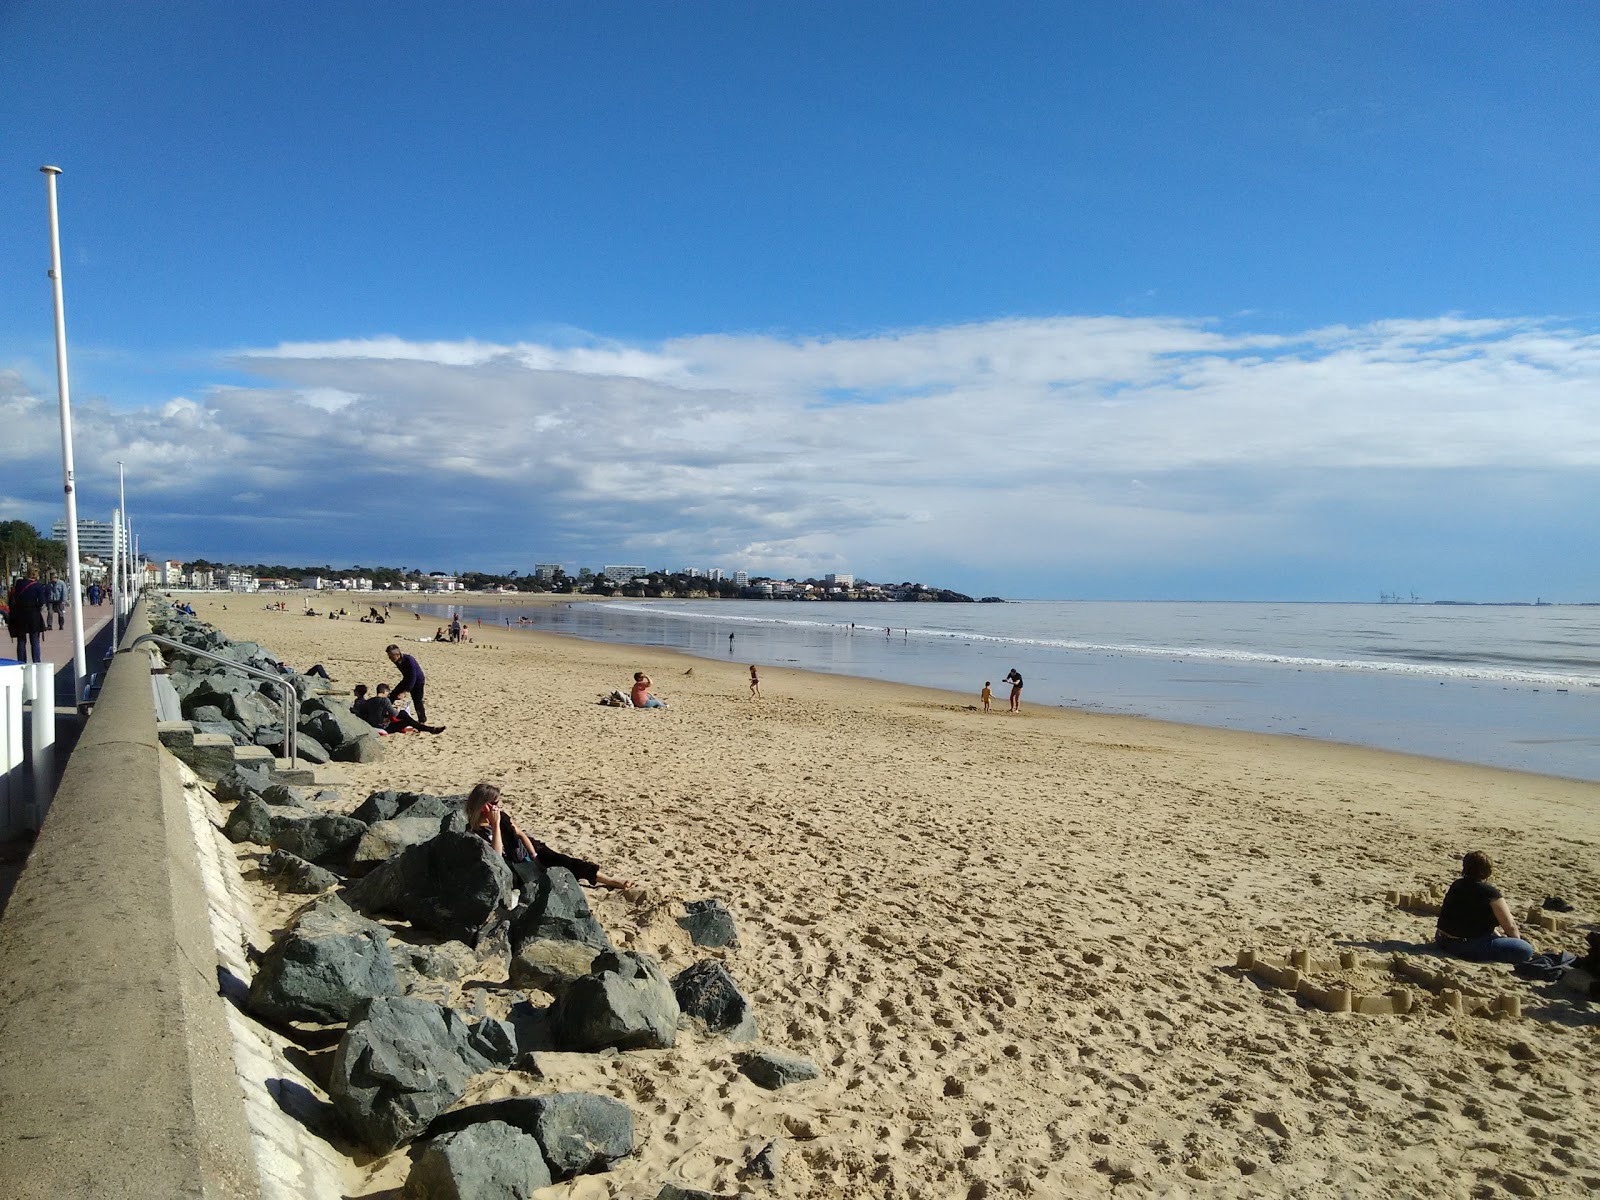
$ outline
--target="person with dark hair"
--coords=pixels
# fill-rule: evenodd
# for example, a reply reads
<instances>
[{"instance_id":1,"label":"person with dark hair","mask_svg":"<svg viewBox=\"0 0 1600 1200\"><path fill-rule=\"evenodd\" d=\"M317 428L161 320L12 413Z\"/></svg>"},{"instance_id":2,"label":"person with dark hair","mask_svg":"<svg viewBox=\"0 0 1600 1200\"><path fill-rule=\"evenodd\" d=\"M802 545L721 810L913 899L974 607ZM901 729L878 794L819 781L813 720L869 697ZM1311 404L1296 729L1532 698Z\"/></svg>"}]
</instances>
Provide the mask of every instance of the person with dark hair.
<instances>
[{"instance_id":1,"label":"person with dark hair","mask_svg":"<svg viewBox=\"0 0 1600 1200\"><path fill-rule=\"evenodd\" d=\"M1013 667L1001 680L1011 684L1011 688L1009 700L1009 712L1015 713L1020 711L1020 699L1023 688L1023 676Z\"/></svg>"},{"instance_id":2,"label":"person with dark hair","mask_svg":"<svg viewBox=\"0 0 1600 1200\"><path fill-rule=\"evenodd\" d=\"M46 612L48 597L45 586L39 582L37 568L29 567L23 576L14 581L8 596L6 621L10 635L15 641L17 662L42 662L42 635L46 628ZM26 652L31 650L31 661Z\"/></svg>"},{"instance_id":3,"label":"person with dark hair","mask_svg":"<svg viewBox=\"0 0 1600 1200\"><path fill-rule=\"evenodd\" d=\"M1488 881L1493 872L1493 862L1485 852L1473 851L1463 855L1461 877L1452 882L1442 903L1437 924L1435 944L1443 952L1466 960L1515 964L1525 962L1535 956L1535 948L1521 937L1515 918L1501 892Z\"/></svg>"},{"instance_id":4,"label":"person with dark hair","mask_svg":"<svg viewBox=\"0 0 1600 1200\"><path fill-rule=\"evenodd\" d=\"M409 695L414 703L418 722L426 722L426 712L424 694L425 676L415 656L402 653L398 645L390 644L386 649L386 654L400 672L401 677L394 689L392 699Z\"/></svg>"},{"instance_id":5,"label":"person with dark hair","mask_svg":"<svg viewBox=\"0 0 1600 1200\"><path fill-rule=\"evenodd\" d=\"M392 701L387 684L379 684L374 695L368 697L366 685L356 685L354 690L355 698L350 710L370 725L386 733L399 733L411 728L430 734L439 734L445 732L445 727L424 724L412 718L408 712L396 708Z\"/></svg>"},{"instance_id":6,"label":"person with dark hair","mask_svg":"<svg viewBox=\"0 0 1600 1200\"><path fill-rule=\"evenodd\" d=\"M543 868L561 867L570 871L579 881L612 889L624 889L632 886L631 881L612 877L599 872L596 864L559 853L524 833L500 804L500 790L495 784L478 783L468 795L465 807L468 831L488 841L514 869L520 864L536 863Z\"/></svg>"}]
</instances>

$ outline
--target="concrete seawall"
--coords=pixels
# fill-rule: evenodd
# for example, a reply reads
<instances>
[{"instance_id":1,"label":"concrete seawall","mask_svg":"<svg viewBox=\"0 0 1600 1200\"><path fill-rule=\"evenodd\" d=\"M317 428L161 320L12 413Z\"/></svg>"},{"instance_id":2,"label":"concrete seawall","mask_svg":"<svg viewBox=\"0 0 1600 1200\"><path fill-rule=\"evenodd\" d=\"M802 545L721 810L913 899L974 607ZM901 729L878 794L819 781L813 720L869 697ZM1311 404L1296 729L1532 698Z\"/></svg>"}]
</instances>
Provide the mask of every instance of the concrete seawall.
<instances>
[{"instance_id":1,"label":"concrete seawall","mask_svg":"<svg viewBox=\"0 0 1600 1200\"><path fill-rule=\"evenodd\" d=\"M112 663L99 698L68 763L49 814L0 925L0 1193L19 1199L38 1197L257 1197L260 1193L224 999L219 994L218 958L178 764L159 744L146 652L121 650ZM141 606L131 618L122 645L149 630Z\"/></svg>"}]
</instances>

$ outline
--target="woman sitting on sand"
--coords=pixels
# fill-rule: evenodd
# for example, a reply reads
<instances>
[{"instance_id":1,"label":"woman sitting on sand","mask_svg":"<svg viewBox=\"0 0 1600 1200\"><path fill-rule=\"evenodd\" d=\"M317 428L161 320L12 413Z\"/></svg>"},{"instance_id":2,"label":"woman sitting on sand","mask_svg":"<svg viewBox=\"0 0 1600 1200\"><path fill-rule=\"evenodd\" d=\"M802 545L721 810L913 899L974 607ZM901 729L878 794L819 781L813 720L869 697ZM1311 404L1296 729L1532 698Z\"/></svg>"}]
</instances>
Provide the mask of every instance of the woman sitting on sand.
<instances>
[{"instance_id":1,"label":"woman sitting on sand","mask_svg":"<svg viewBox=\"0 0 1600 1200\"><path fill-rule=\"evenodd\" d=\"M499 803L500 788L488 783L478 783L467 797L466 808L468 830L487 841L512 865L534 862L545 868L562 867L571 872L579 881L612 889L631 888L631 881L602 874L594 863L564 855L529 837L520 829Z\"/></svg>"},{"instance_id":2,"label":"woman sitting on sand","mask_svg":"<svg viewBox=\"0 0 1600 1200\"><path fill-rule=\"evenodd\" d=\"M1534 957L1535 948L1520 936L1517 924L1502 893L1488 881L1494 865L1486 853L1474 851L1463 855L1462 876L1451 884L1441 905L1436 932L1436 946L1443 952L1462 959L1517 964ZM1505 936L1495 935L1497 926Z\"/></svg>"}]
</instances>

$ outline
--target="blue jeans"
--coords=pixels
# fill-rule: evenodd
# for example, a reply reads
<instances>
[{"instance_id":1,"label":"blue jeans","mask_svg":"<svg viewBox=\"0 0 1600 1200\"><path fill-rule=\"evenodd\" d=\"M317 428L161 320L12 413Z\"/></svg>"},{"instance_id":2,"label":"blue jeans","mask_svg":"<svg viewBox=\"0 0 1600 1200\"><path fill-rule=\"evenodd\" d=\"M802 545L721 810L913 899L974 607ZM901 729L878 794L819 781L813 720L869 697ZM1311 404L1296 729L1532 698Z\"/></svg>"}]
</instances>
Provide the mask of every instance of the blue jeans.
<instances>
[{"instance_id":1,"label":"blue jeans","mask_svg":"<svg viewBox=\"0 0 1600 1200\"><path fill-rule=\"evenodd\" d=\"M1440 944L1440 948L1449 955L1471 961L1517 964L1534 957L1535 949L1530 943L1522 939L1491 935L1479 936Z\"/></svg>"},{"instance_id":2,"label":"blue jeans","mask_svg":"<svg viewBox=\"0 0 1600 1200\"><path fill-rule=\"evenodd\" d=\"M664 703L655 697L651 697L638 707L645 708L662 708L666 707Z\"/></svg>"}]
</instances>

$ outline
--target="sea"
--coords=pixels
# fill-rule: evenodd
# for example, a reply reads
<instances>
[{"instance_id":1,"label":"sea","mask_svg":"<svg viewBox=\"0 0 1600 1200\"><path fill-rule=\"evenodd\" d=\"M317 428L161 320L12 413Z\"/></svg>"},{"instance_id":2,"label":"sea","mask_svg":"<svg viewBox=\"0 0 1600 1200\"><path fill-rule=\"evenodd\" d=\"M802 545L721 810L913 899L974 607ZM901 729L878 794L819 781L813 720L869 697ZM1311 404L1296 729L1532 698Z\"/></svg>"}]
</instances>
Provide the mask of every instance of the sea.
<instances>
[{"instance_id":1,"label":"sea","mask_svg":"<svg viewBox=\"0 0 1600 1200\"><path fill-rule=\"evenodd\" d=\"M991 681L1000 709L1009 693L1001 678L1013 667L1024 676L1023 706L1055 706L1347 743L1563 777L1600 781L1600 606L1431 604L1015 601L993 604L655 600L591 602L579 599L570 604L487 608L436 606L421 611L544 630L604 642L666 647L707 658L788 667L947 689L976 701L983 683Z\"/></svg>"}]
</instances>

